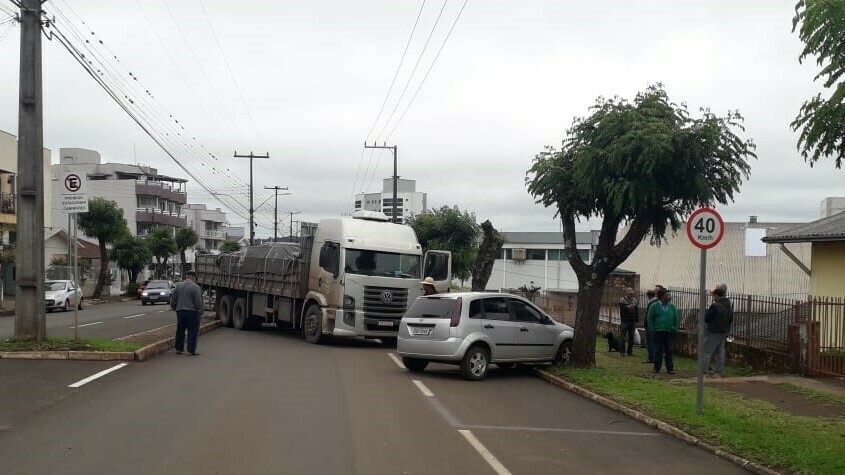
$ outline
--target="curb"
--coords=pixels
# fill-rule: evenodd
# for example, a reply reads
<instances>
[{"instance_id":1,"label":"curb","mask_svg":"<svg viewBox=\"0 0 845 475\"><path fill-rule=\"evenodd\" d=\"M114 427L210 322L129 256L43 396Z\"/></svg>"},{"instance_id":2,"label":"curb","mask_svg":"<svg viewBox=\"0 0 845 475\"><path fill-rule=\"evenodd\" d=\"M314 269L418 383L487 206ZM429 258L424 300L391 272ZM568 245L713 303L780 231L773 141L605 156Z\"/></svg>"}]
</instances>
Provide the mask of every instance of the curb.
<instances>
[{"instance_id":1,"label":"curb","mask_svg":"<svg viewBox=\"0 0 845 475\"><path fill-rule=\"evenodd\" d=\"M170 350L173 346L176 337L170 337L168 338L148 345L136 350L133 354L135 361L145 361L151 357ZM221 326L219 319L211 322L201 325L198 333L203 334L207 333Z\"/></svg>"},{"instance_id":2,"label":"curb","mask_svg":"<svg viewBox=\"0 0 845 475\"><path fill-rule=\"evenodd\" d=\"M625 415L694 446L699 447L711 453L729 461L753 473L760 475L784 475L783 473L758 464L723 450L683 431L676 427L630 408L608 398L565 380L544 370L536 370L535 373L543 380Z\"/></svg>"}]
</instances>

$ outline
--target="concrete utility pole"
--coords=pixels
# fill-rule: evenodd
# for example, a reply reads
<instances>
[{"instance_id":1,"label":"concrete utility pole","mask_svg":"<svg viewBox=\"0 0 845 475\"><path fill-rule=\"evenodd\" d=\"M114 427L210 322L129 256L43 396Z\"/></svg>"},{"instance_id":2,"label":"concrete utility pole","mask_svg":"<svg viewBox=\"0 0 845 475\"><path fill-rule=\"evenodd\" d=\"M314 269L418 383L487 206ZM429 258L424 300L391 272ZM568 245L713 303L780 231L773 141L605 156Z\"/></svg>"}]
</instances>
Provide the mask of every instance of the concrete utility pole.
<instances>
[{"instance_id":1,"label":"concrete utility pole","mask_svg":"<svg viewBox=\"0 0 845 475\"><path fill-rule=\"evenodd\" d=\"M281 187L277 185L276 186L270 187L265 186L264 189L270 190L274 190L275 197L274 210L274 238L273 242L277 242L278 238L278 198L280 190L287 191L289 187ZM284 193L285 195L289 195L291 193Z\"/></svg>"},{"instance_id":2,"label":"concrete utility pole","mask_svg":"<svg viewBox=\"0 0 845 475\"><path fill-rule=\"evenodd\" d=\"M391 149L393 152L393 167L394 165L393 181L392 214L391 221L395 223L400 222L399 218L397 216L397 191L398 181L397 156L397 146L386 146L386 143L381 146L375 145L368 146L365 141L364 149Z\"/></svg>"},{"instance_id":3,"label":"concrete utility pole","mask_svg":"<svg viewBox=\"0 0 845 475\"><path fill-rule=\"evenodd\" d=\"M248 158L250 162L250 183L249 188L250 196L249 219L250 230L249 231L249 243L251 247L254 243L254 237L255 233L254 224L253 189L253 160L257 158L262 159L270 159L268 152L263 155L254 155L252 151L247 155L239 155L236 150L234 153L234 158Z\"/></svg>"},{"instance_id":4,"label":"concrete utility pole","mask_svg":"<svg viewBox=\"0 0 845 475\"><path fill-rule=\"evenodd\" d=\"M16 252L17 286L15 326L15 339L43 341L46 336L44 296L44 215L42 91L41 38L41 0L22 0L20 16L21 29L20 58L17 205L17 247Z\"/></svg>"},{"instance_id":5,"label":"concrete utility pole","mask_svg":"<svg viewBox=\"0 0 845 475\"><path fill-rule=\"evenodd\" d=\"M302 213L298 211L296 212L288 212L288 213L290 216L290 233L289 235L292 239L293 235L293 216L297 214Z\"/></svg>"}]
</instances>

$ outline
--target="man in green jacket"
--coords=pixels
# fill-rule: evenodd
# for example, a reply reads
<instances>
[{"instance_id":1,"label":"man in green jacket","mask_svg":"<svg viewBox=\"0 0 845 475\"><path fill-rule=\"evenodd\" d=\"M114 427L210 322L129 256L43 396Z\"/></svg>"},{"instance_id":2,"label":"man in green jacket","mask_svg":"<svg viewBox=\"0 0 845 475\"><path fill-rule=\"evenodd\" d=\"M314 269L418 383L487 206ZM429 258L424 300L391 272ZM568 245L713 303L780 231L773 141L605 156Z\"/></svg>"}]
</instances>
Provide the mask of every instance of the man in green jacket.
<instances>
[{"instance_id":1,"label":"man in green jacket","mask_svg":"<svg viewBox=\"0 0 845 475\"><path fill-rule=\"evenodd\" d=\"M674 374L673 351L675 336L679 330L679 317L677 309L671 302L671 293L666 289L660 289L657 295L658 300L648 308L647 321L649 329L654 332L654 373L659 373L665 357L666 367L668 374Z\"/></svg>"}]
</instances>

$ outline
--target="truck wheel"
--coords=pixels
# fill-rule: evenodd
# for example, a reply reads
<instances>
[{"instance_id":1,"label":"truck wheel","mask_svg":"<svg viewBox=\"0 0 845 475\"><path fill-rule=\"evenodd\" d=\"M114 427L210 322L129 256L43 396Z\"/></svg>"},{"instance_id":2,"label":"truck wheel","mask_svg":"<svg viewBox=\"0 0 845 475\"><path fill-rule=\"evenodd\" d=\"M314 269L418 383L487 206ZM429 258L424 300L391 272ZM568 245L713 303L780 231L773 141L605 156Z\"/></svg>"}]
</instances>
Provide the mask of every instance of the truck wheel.
<instances>
[{"instance_id":1,"label":"truck wheel","mask_svg":"<svg viewBox=\"0 0 845 475\"><path fill-rule=\"evenodd\" d=\"M320 309L317 305L310 305L307 309L303 321L303 333L306 341L313 344L322 344L326 339L322 332L322 313Z\"/></svg>"},{"instance_id":2,"label":"truck wheel","mask_svg":"<svg viewBox=\"0 0 845 475\"><path fill-rule=\"evenodd\" d=\"M232 323L234 328L240 330L249 330L250 326L248 322L247 307L245 299L242 297L238 297L235 301L232 308Z\"/></svg>"},{"instance_id":3,"label":"truck wheel","mask_svg":"<svg viewBox=\"0 0 845 475\"><path fill-rule=\"evenodd\" d=\"M484 347L476 345L469 348L461 361L460 366L462 376L466 379L475 381L483 379L486 375L489 367L489 353Z\"/></svg>"},{"instance_id":4,"label":"truck wheel","mask_svg":"<svg viewBox=\"0 0 845 475\"><path fill-rule=\"evenodd\" d=\"M217 311L217 316L223 326L232 327L232 317L231 319L232 311L232 300L231 296L227 295L222 295L219 300Z\"/></svg>"},{"instance_id":5,"label":"truck wheel","mask_svg":"<svg viewBox=\"0 0 845 475\"><path fill-rule=\"evenodd\" d=\"M397 337L381 337L380 339L384 347L393 348L397 347L398 339Z\"/></svg>"}]
</instances>

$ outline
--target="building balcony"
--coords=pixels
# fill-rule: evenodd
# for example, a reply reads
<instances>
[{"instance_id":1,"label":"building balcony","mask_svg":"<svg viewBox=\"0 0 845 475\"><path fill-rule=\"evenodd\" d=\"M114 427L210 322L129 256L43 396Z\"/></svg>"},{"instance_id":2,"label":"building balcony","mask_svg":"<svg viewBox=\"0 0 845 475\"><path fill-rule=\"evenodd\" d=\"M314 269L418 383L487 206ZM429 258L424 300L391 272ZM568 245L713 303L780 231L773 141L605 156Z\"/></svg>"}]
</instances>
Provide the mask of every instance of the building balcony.
<instances>
[{"instance_id":1,"label":"building balcony","mask_svg":"<svg viewBox=\"0 0 845 475\"><path fill-rule=\"evenodd\" d=\"M136 195L145 196L152 196L165 199L181 205L187 204L187 195L185 192L179 191L173 188L170 183L164 182L148 181L138 180L136 182L135 191Z\"/></svg>"},{"instance_id":2,"label":"building balcony","mask_svg":"<svg viewBox=\"0 0 845 475\"><path fill-rule=\"evenodd\" d=\"M16 224L16 196L12 193L0 193L0 224Z\"/></svg>"},{"instance_id":3,"label":"building balcony","mask_svg":"<svg viewBox=\"0 0 845 475\"><path fill-rule=\"evenodd\" d=\"M178 215L177 213L173 213L154 208L136 208L136 222L150 224L154 225L171 226L179 228L183 228L187 226L187 219Z\"/></svg>"},{"instance_id":4,"label":"building balcony","mask_svg":"<svg viewBox=\"0 0 845 475\"><path fill-rule=\"evenodd\" d=\"M206 230L200 230L198 233L198 238L204 239L225 240L226 234L224 231Z\"/></svg>"}]
</instances>

